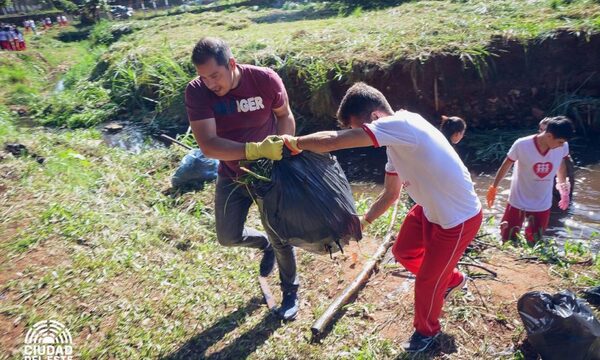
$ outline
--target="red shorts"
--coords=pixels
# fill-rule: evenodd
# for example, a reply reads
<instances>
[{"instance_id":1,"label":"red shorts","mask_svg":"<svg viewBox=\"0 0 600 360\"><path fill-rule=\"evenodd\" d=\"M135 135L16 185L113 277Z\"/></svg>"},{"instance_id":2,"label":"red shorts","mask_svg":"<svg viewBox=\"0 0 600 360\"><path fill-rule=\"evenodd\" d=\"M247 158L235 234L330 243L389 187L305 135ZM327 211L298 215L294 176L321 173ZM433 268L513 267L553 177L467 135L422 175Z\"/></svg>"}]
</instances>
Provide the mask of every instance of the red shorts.
<instances>
[{"instance_id":1,"label":"red shorts","mask_svg":"<svg viewBox=\"0 0 600 360\"><path fill-rule=\"evenodd\" d=\"M525 237L528 242L533 243L540 239L547 226L549 221L550 209L543 211L533 212L535 211L524 211L507 204L506 209L501 221L501 234L503 241L512 240L519 233L525 219L527 216L528 224L525 230Z\"/></svg>"},{"instance_id":2,"label":"red shorts","mask_svg":"<svg viewBox=\"0 0 600 360\"><path fill-rule=\"evenodd\" d=\"M455 267L468 245L473 239L479 230L482 220L482 212L452 228L444 229L439 225L428 221L421 206L416 204L408 213L402 225L396 241L392 248L392 252L395 257L407 270L416 275L415 288L415 304L414 327L421 335L430 336L437 334L440 330L440 324L439 319L444 301L444 294L449 286L456 286L462 282L463 276Z\"/></svg>"},{"instance_id":3,"label":"red shorts","mask_svg":"<svg viewBox=\"0 0 600 360\"><path fill-rule=\"evenodd\" d=\"M0 47L5 50L12 50L12 45L11 47L10 41L0 41Z\"/></svg>"}]
</instances>

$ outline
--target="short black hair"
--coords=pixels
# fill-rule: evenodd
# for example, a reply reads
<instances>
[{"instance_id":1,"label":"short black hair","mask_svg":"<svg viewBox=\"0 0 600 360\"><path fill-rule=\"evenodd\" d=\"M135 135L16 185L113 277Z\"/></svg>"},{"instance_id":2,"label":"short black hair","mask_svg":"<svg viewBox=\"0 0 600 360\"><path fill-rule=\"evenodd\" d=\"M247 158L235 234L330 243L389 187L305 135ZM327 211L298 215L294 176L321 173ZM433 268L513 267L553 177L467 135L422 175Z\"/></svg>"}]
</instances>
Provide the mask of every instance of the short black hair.
<instances>
[{"instance_id":1,"label":"short black hair","mask_svg":"<svg viewBox=\"0 0 600 360\"><path fill-rule=\"evenodd\" d=\"M228 67L229 65L229 59L233 57L231 50L225 41L219 38L208 37L204 37L197 42L193 50L191 58L193 65L202 65L212 58L216 61L218 65Z\"/></svg>"},{"instance_id":2,"label":"short black hair","mask_svg":"<svg viewBox=\"0 0 600 360\"><path fill-rule=\"evenodd\" d=\"M551 118L547 121L547 125L546 132L552 134L555 138L559 139L563 139L567 141L573 137L574 133L574 128L573 124L571 120L565 116L557 116Z\"/></svg>"},{"instance_id":3,"label":"short black hair","mask_svg":"<svg viewBox=\"0 0 600 360\"><path fill-rule=\"evenodd\" d=\"M342 128L347 128L350 121L350 117L354 116L363 119L368 118L373 111L378 110L385 111L389 113L393 113L393 110L384 96L380 91L362 82L358 82L349 88L342 100L338 109L337 114L338 122Z\"/></svg>"}]
</instances>

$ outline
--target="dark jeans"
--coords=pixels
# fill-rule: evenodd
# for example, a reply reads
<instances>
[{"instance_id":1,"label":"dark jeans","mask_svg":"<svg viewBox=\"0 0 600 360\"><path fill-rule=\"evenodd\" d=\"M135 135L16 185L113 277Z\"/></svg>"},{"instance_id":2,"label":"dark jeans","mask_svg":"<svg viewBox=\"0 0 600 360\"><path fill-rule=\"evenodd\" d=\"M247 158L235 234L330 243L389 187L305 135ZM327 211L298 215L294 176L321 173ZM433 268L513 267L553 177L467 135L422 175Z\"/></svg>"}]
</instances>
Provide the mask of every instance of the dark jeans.
<instances>
[{"instance_id":1,"label":"dark jeans","mask_svg":"<svg viewBox=\"0 0 600 360\"><path fill-rule=\"evenodd\" d=\"M219 176L216 183L215 205L216 230L218 242L224 246L238 246L261 249L265 248L270 242L275 252L281 281L282 292L296 291L299 285L296 267L295 251L292 246L283 244L277 235L270 230L266 219L261 215L263 226L266 230L266 234L255 229L244 226L250 207L256 196L250 194L247 187L239 184L230 179Z\"/></svg>"}]
</instances>

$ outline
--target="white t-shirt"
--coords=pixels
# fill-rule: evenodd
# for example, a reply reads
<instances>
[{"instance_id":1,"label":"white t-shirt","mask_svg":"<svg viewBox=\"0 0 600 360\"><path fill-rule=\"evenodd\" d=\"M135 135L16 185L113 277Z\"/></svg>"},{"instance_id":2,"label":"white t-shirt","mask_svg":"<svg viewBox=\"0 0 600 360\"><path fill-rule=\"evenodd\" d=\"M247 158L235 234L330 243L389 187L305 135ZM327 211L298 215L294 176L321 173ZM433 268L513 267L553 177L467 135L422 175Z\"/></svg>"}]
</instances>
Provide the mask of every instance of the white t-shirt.
<instances>
[{"instance_id":1,"label":"white t-shirt","mask_svg":"<svg viewBox=\"0 0 600 360\"><path fill-rule=\"evenodd\" d=\"M431 222L439 225L445 229L454 227L478 214L481 209L481 204L474 190L474 186L469 173L456 152L449 143L441 132L418 114L402 110L391 116L379 119L369 124L364 124L363 128L372 139L375 146L386 146L388 161L385 172L398 174L407 192L414 201L423 207L426 218Z\"/></svg>"},{"instance_id":2,"label":"white t-shirt","mask_svg":"<svg viewBox=\"0 0 600 360\"><path fill-rule=\"evenodd\" d=\"M569 153L569 147L567 142L562 147L547 150L545 154L540 152L536 139L536 135L532 135L516 140L507 154L508 159L516 163L513 172L513 176L510 187L509 204L514 207L526 211L544 211L549 209L552 204L552 192L553 180L563 160Z\"/></svg>"}]
</instances>

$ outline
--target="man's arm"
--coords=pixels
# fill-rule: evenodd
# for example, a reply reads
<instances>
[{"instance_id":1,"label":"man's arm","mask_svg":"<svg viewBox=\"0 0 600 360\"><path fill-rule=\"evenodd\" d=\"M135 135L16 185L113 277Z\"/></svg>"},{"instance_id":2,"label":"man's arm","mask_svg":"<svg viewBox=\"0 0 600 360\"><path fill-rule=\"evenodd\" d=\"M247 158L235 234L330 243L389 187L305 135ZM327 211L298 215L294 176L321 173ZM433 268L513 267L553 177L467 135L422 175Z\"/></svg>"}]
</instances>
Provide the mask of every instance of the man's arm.
<instances>
[{"instance_id":1,"label":"man's arm","mask_svg":"<svg viewBox=\"0 0 600 360\"><path fill-rule=\"evenodd\" d=\"M507 173L513 165L515 163L507 157L506 157L501 166L498 170L495 177L494 181L492 185L493 187L497 187L500 181L505 177Z\"/></svg>"},{"instance_id":2,"label":"man's arm","mask_svg":"<svg viewBox=\"0 0 600 360\"><path fill-rule=\"evenodd\" d=\"M277 118L277 135L295 135L295 120L290 108L288 100L286 98L284 105L280 107L272 110Z\"/></svg>"},{"instance_id":3,"label":"man's arm","mask_svg":"<svg viewBox=\"0 0 600 360\"><path fill-rule=\"evenodd\" d=\"M386 174L384 182L384 189L379 195L375 202L371 205L364 217L367 222L371 223L385 212L398 198L402 189L402 183L397 175L392 175Z\"/></svg>"},{"instance_id":4,"label":"man's arm","mask_svg":"<svg viewBox=\"0 0 600 360\"><path fill-rule=\"evenodd\" d=\"M216 133L216 125L214 117L209 119L199 120L190 122L192 131L197 142L204 155L208 157L220 160L228 161L245 159L245 143L242 143L218 137Z\"/></svg>"},{"instance_id":5,"label":"man's arm","mask_svg":"<svg viewBox=\"0 0 600 360\"><path fill-rule=\"evenodd\" d=\"M336 131L323 131L304 136L298 137L296 145L301 150L307 150L320 153L329 152L342 149L373 146L373 143L371 139L363 129L359 128L355 129Z\"/></svg>"}]
</instances>

